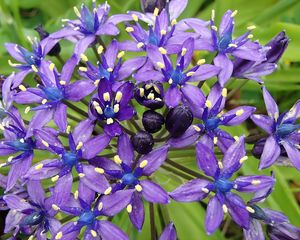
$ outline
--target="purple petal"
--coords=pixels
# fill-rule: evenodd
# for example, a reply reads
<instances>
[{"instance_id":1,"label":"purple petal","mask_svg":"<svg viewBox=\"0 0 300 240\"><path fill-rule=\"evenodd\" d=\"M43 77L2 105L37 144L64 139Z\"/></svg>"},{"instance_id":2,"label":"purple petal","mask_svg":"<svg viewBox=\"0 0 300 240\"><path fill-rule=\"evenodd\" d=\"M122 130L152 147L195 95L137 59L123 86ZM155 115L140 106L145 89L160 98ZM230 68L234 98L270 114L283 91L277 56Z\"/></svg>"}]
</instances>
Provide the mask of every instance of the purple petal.
<instances>
[{"instance_id":1,"label":"purple petal","mask_svg":"<svg viewBox=\"0 0 300 240\"><path fill-rule=\"evenodd\" d=\"M58 179L52 193L52 202L50 203L54 203L59 206L64 206L68 201L69 200L72 187L73 179L72 174L66 174L66 175Z\"/></svg>"},{"instance_id":2,"label":"purple petal","mask_svg":"<svg viewBox=\"0 0 300 240\"><path fill-rule=\"evenodd\" d=\"M83 144L82 151L82 157L85 159L89 159L93 158L99 153L103 151L108 145L110 143L111 137L104 133L98 136L92 138L87 141Z\"/></svg>"},{"instance_id":3,"label":"purple petal","mask_svg":"<svg viewBox=\"0 0 300 240\"><path fill-rule=\"evenodd\" d=\"M19 104L23 104L40 103L43 99L43 94L41 90L33 88L27 88L27 90L25 91L21 91L14 95L14 101ZM36 95L39 94L41 95ZM36 93L38 94L35 94Z\"/></svg>"},{"instance_id":4,"label":"purple petal","mask_svg":"<svg viewBox=\"0 0 300 240\"><path fill-rule=\"evenodd\" d=\"M104 220L102 220L98 222L98 232L100 235L102 239L109 240L117 240L115 239L122 240L129 240L129 237L120 229L112 223L108 221Z\"/></svg>"},{"instance_id":5,"label":"purple petal","mask_svg":"<svg viewBox=\"0 0 300 240\"><path fill-rule=\"evenodd\" d=\"M227 10L223 16L220 24L219 31L220 36L222 36L231 29L232 25L234 24L233 17L230 15L232 15L232 11L231 10Z\"/></svg>"},{"instance_id":6,"label":"purple petal","mask_svg":"<svg viewBox=\"0 0 300 240\"><path fill-rule=\"evenodd\" d=\"M161 82L164 78L164 75L160 72L154 70L150 70L146 71L140 71L132 76L136 79L137 83L140 83L150 81L150 80L157 81Z\"/></svg>"},{"instance_id":7,"label":"purple petal","mask_svg":"<svg viewBox=\"0 0 300 240\"><path fill-rule=\"evenodd\" d=\"M178 106L180 102L182 97L181 98L181 93L177 86L170 86L167 90L164 97L165 102L168 107L172 108Z\"/></svg>"},{"instance_id":8,"label":"purple petal","mask_svg":"<svg viewBox=\"0 0 300 240\"><path fill-rule=\"evenodd\" d=\"M195 128L193 125L187 129L183 135L178 138L172 138L167 141L168 146L169 145L173 148L183 148L190 145L194 144L198 138L200 134Z\"/></svg>"},{"instance_id":9,"label":"purple petal","mask_svg":"<svg viewBox=\"0 0 300 240\"><path fill-rule=\"evenodd\" d=\"M104 196L99 200L103 203L103 208L101 212L106 215L109 216L113 216L117 214L127 206L131 201L132 195L134 190L120 190L110 195Z\"/></svg>"},{"instance_id":10,"label":"purple petal","mask_svg":"<svg viewBox=\"0 0 300 240\"><path fill-rule=\"evenodd\" d=\"M56 167L42 167L41 169L37 170L36 167L37 166L41 164L46 165L52 163L59 163L59 160L57 159L48 159L39 162L31 167L24 176L25 179L35 180L39 180L46 179L58 174L60 170L60 168Z\"/></svg>"},{"instance_id":11,"label":"purple petal","mask_svg":"<svg viewBox=\"0 0 300 240\"><path fill-rule=\"evenodd\" d=\"M175 227L173 223L172 222L167 225L159 238L159 240L175 240L177 239L177 235Z\"/></svg>"},{"instance_id":12,"label":"purple petal","mask_svg":"<svg viewBox=\"0 0 300 240\"><path fill-rule=\"evenodd\" d=\"M200 142L199 141L196 145L196 154L197 164L199 168L200 169L204 171L206 175L214 177L217 171L217 159L214 154L212 150L205 145Z\"/></svg>"},{"instance_id":13,"label":"purple petal","mask_svg":"<svg viewBox=\"0 0 300 240\"><path fill-rule=\"evenodd\" d=\"M117 58L118 50L118 44L116 40L114 39L111 43L107 48L104 54L106 61L108 65L108 67L114 68L114 64Z\"/></svg>"},{"instance_id":14,"label":"purple petal","mask_svg":"<svg viewBox=\"0 0 300 240\"><path fill-rule=\"evenodd\" d=\"M121 134L118 139L118 154L122 161L123 162L127 165L131 167L134 161L134 152L133 147L130 140L128 135L124 133L125 134Z\"/></svg>"},{"instance_id":15,"label":"purple petal","mask_svg":"<svg viewBox=\"0 0 300 240\"><path fill-rule=\"evenodd\" d=\"M221 116L224 117L226 120L226 117L230 117L232 119L228 121L227 122L223 124L226 126L233 126L241 124L243 122L250 117L253 112L255 112L256 108L255 107L245 106L241 106L231 110ZM236 116L232 118L229 116L234 115Z\"/></svg>"},{"instance_id":16,"label":"purple petal","mask_svg":"<svg viewBox=\"0 0 300 240\"><path fill-rule=\"evenodd\" d=\"M109 185L104 175L100 173L96 172L96 171L95 167L88 165L83 165L83 173L86 175L80 179L86 186L95 191L99 193L104 193L104 192L109 186Z\"/></svg>"},{"instance_id":17,"label":"purple petal","mask_svg":"<svg viewBox=\"0 0 300 240\"><path fill-rule=\"evenodd\" d=\"M114 24L110 23L104 23L101 27L97 32L98 35L107 35L114 36L118 34L119 34L119 30Z\"/></svg>"},{"instance_id":18,"label":"purple petal","mask_svg":"<svg viewBox=\"0 0 300 240\"><path fill-rule=\"evenodd\" d=\"M149 153L145 155L139 160L139 165L142 161L147 160L148 163L147 164L143 169L143 174L149 176L147 175L151 175L154 172L163 164L166 159L168 152L169 147L170 146L166 145L155 149Z\"/></svg>"},{"instance_id":19,"label":"purple petal","mask_svg":"<svg viewBox=\"0 0 300 240\"><path fill-rule=\"evenodd\" d=\"M266 60L266 55L262 49L261 45L258 43L249 41L239 47L234 49L231 53L233 56L244 59L252 61L257 61L257 62Z\"/></svg>"},{"instance_id":20,"label":"purple petal","mask_svg":"<svg viewBox=\"0 0 300 240\"><path fill-rule=\"evenodd\" d=\"M78 188L78 197L83 201L89 205L90 205L94 202L95 198L95 191L94 191L87 187L86 186L82 181L79 181Z\"/></svg>"},{"instance_id":21,"label":"purple petal","mask_svg":"<svg viewBox=\"0 0 300 240\"><path fill-rule=\"evenodd\" d=\"M201 65L195 72L195 74L193 74L189 81L192 82L196 82L205 80L213 77L219 74L221 70L221 68L220 67L208 64L203 64L205 65Z\"/></svg>"},{"instance_id":22,"label":"purple petal","mask_svg":"<svg viewBox=\"0 0 300 240\"><path fill-rule=\"evenodd\" d=\"M58 104L55 110L53 117L53 119L56 125L57 125L61 132L65 132L66 129L68 124L67 119L67 107L66 105L61 103L62 104Z\"/></svg>"},{"instance_id":23,"label":"purple petal","mask_svg":"<svg viewBox=\"0 0 300 240\"><path fill-rule=\"evenodd\" d=\"M270 220L277 224L278 223L290 222L289 221L289 220L283 213L276 211L266 208L263 208L263 210L266 214L269 219L270 217Z\"/></svg>"},{"instance_id":24,"label":"purple petal","mask_svg":"<svg viewBox=\"0 0 300 240\"><path fill-rule=\"evenodd\" d=\"M194 115L195 116L200 117L202 114L202 107L204 106L206 99L202 91L197 87L190 84L185 84L185 85L181 87L181 89L183 96L183 100L184 104L190 107Z\"/></svg>"},{"instance_id":25,"label":"purple petal","mask_svg":"<svg viewBox=\"0 0 300 240\"><path fill-rule=\"evenodd\" d=\"M181 202L197 202L207 197L208 194L204 188L206 188L209 183L209 181L200 179L194 179L182 185L171 192L168 194L175 200ZM205 191L202 190L204 189Z\"/></svg>"},{"instance_id":26,"label":"purple petal","mask_svg":"<svg viewBox=\"0 0 300 240\"><path fill-rule=\"evenodd\" d=\"M77 81L71 84L67 85L67 86L65 89L65 95L66 99L77 102L84 98L90 94L95 90L95 86L92 81L86 80L87 81L80 80L82 81Z\"/></svg>"},{"instance_id":27,"label":"purple petal","mask_svg":"<svg viewBox=\"0 0 300 240\"><path fill-rule=\"evenodd\" d=\"M242 177L238 177L234 182L237 186L236 190L242 192L256 192L264 189L268 189L273 188L274 183L275 185L275 180L273 177L267 176L240 176Z\"/></svg>"},{"instance_id":28,"label":"purple petal","mask_svg":"<svg viewBox=\"0 0 300 240\"><path fill-rule=\"evenodd\" d=\"M45 197L45 193L43 188L40 182L41 181L28 181L27 184L27 190L30 197L33 202L41 206L45 205L44 204Z\"/></svg>"},{"instance_id":29,"label":"purple petal","mask_svg":"<svg viewBox=\"0 0 300 240\"><path fill-rule=\"evenodd\" d=\"M247 230L243 229L244 235L245 240L265 240L264 233L263 228L262 230L262 226L260 222L261 221L259 221L255 219L251 219L250 223L249 230Z\"/></svg>"},{"instance_id":30,"label":"purple petal","mask_svg":"<svg viewBox=\"0 0 300 240\"><path fill-rule=\"evenodd\" d=\"M224 54L219 53L214 59L214 64L219 67L221 68L221 70L218 76L220 85L223 87L225 84L230 78L232 74L233 70L233 64L231 60Z\"/></svg>"},{"instance_id":31,"label":"purple petal","mask_svg":"<svg viewBox=\"0 0 300 240\"><path fill-rule=\"evenodd\" d=\"M280 154L280 147L277 142L275 138L272 136L271 136L267 138L262 155L260 161L259 169L267 168L273 164L279 156Z\"/></svg>"},{"instance_id":32,"label":"purple petal","mask_svg":"<svg viewBox=\"0 0 300 240\"><path fill-rule=\"evenodd\" d=\"M104 132L109 135L109 136L114 137L121 135L123 132L123 131L119 123L115 122L114 123L107 125L104 126Z\"/></svg>"},{"instance_id":33,"label":"purple petal","mask_svg":"<svg viewBox=\"0 0 300 240\"><path fill-rule=\"evenodd\" d=\"M169 197L167 192L157 184L152 182L148 180L143 180L139 182L142 187L142 194L146 201L154 203L166 204L170 202Z\"/></svg>"},{"instance_id":34,"label":"purple petal","mask_svg":"<svg viewBox=\"0 0 300 240\"><path fill-rule=\"evenodd\" d=\"M128 214L133 225L139 230L141 230L143 226L144 222L145 214L144 209L144 205L139 194L135 192L132 196L131 204L132 206L132 212Z\"/></svg>"},{"instance_id":35,"label":"purple petal","mask_svg":"<svg viewBox=\"0 0 300 240\"><path fill-rule=\"evenodd\" d=\"M32 208L32 207L28 202L24 201L23 200L23 199L16 195L12 194L8 194L3 197L4 200L10 209L14 209L15 210L20 211Z\"/></svg>"},{"instance_id":36,"label":"purple petal","mask_svg":"<svg viewBox=\"0 0 300 240\"><path fill-rule=\"evenodd\" d=\"M188 3L188 0L172 0L169 4L169 11L170 19L172 20L178 18L182 12L183 12L186 7Z\"/></svg>"},{"instance_id":37,"label":"purple petal","mask_svg":"<svg viewBox=\"0 0 300 240\"><path fill-rule=\"evenodd\" d=\"M263 115L259 114L255 114L250 117L253 122L258 126L267 132L267 133L272 134L273 130L273 126L274 120L272 119L268 116Z\"/></svg>"},{"instance_id":38,"label":"purple petal","mask_svg":"<svg viewBox=\"0 0 300 240\"><path fill-rule=\"evenodd\" d=\"M74 129L73 133L72 134L75 142L77 145L80 141L84 143L85 142L89 139L92 133L94 128L94 124L92 120L88 119L81 121Z\"/></svg>"},{"instance_id":39,"label":"purple petal","mask_svg":"<svg viewBox=\"0 0 300 240\"><path fill-rule=\"evenodd\" d=\"M223 220L224 214L221 203L219 201L216 196L214 197L212 197L209 202L207 208L205 222L205 228L208 235L211 235L220 225Z\"/></svg>"},{"instance_id":40,"label":"purple petal","mask_svg":"<svg viewBox=\"0 0 300 240\"><path fill-rule=\"evenodd\" d=\"M4 45L8 53L15 59L20 62L24 63L24 59L20 52L21 51L17 51L18 49L18 45L14 43L5 43Z\"/></svg>"},{"instance_id":41,"label":"purple petal","mask_svg":"<svg viewBox=\"0 0 300 240\"><path fill-rule=\"evenodd\" d=\"M296 118L299 118L300 112L300 101L299 99L285 116L284 115L283 122L289 121L290 122L294 122Z\"/></svg>"},{"instance_id":42,"label":"purple petal","mask_svg":"<svg viewBox=\"0 0 300 240\"><path fill-rule=\"evenodd\" d=\"M119 46L119 50L131 51L132 52L138 52L142 50L137 47L137 43L133 41L126 40L124 41L123 41L118 44Z\"/></svg>"},{"instance_id":43,"label":"purple petal","mask_svg":"<svg viewBox=\"0 0 300 240\"><path fill-rule=\"evenodd\" d=\"M40 129L45 125L52 119L53 115L53 109L44 109L46 110L41 110L37 111L35 115L33 117L28 126L27 135L26 133L26 138L27 138L33 135L33 130L36 129Z\"/></svg>"},{"instance_id":44,"label":"purple petal","mask_svg":"<svg viewBox=\"0 0 300 240\"><path fill-rule=\"evenodd\" d=\"M33 71L30 69L26 70L22 70L16 73L15 74L13 77L12 83L13 83L12 87L13 89L18 87L23 81L26 76Z\"/></svg>"},{"instance_id":45,"label":"purple petal","mask_svg":"<svg viewBox=\"0 0 300 240\"><path fill-rule=\"evenodd\" d=\"M188 67L191 62L193 56L194 50L194 38L189 38L185 40L182 45L182 48L186 48L187 50L184 56L184 69ZM177 58L177 63L179 63L180 59L181 58Z\"/></svg>"},{"instance_id":46,"label":"purple petal","mask_svg":"<svg viewBox=\"0 0 300 240\"><path fill-rule=\"evenodd\" d=\"M278 106L277 105L275 101L271 95L265 87L263 87L263 95L267 111L268 111L269 116L273 118L273 119L277 119L279 114Z\"/></svg>"},{"instance_id":47,"label":"purple petal","mask_svg":"<svg viewBox=\"0 0 300 240\"><path fill-rule=\"evenodd\" d=\"M118 73L118 77L117 80L122 80L128 77L135 71L141 68L145 63L147 59L146 57L137 57L130 59L124 62L121 67Z\"/></svg>"},{"instance_id":48,"label":"purple petal","mask_svg":"<svg viewBox=\"0 0 300 240\"><path fill-rule=\"evenodd\" d=\"M77 42L74 49L74 55L75 53L78 57L79 56L83 53L84 53L87 48L88 48L90 44L94 42L95 38L95 35L88 35Z\"/></svg>"},{"instance_id":49,"label":"purple petal","mask_svg":"<svg viewBox=\"0 0 300 240\"><path fill-rule=\"evenodd\" d=\"M218 141L217 140L217 145L220 150L224 153L225 153L230 146L235 142L234 138L228 133L220 129L218 129L215 133L216 136Z\"/></svg>"},{"instance_id":50,"label":"purple petal","mask_svg":"<svg viewBox=\"0 0 300 240\"><path fill-rule=\"evenodd\" d=\"M285 140L282 144L284 147L290 160L295 167L296 168L300 171L300 150L295 146L294 146L290 143L286 141Z\"/></svg>"}]
</instances>

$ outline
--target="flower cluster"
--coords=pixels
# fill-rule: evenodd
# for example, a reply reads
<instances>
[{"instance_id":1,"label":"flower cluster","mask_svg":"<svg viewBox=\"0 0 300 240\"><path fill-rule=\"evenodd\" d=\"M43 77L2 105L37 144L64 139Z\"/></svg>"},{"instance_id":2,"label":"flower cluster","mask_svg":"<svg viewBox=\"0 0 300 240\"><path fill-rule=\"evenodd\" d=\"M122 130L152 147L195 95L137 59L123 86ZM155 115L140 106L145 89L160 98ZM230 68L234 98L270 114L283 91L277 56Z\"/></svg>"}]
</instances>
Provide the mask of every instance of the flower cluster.
<instances>
[{"instance_id":1,"label":"flower cluster","mask_svg":"<svg viewBox=\"0 0 300 240\"><path fill-rule=\"evenodd\" d=\"M91 9L85 5L74 7L75 20L63 19L64 27L56 32L49 34L40 25L37 29L42 41L31 40L32 51L13 43L5 43L6 50L18 63L8 62L17 71L6 77L2 86L0 112L2 139L0 143L0 155L8 159L0 165L9 174L0 176L0 185L4 192L0 199L0 209L9 210L6 220L5 233L14 240L22 234L32 239L102 239L113 240L130 238L120 225L112 223L112 219L125 209L132 224L139 232L143 228L145 217L145 207L149 205L151 224L154 224L153 203L160 207L173 201L184 202L202 201L207 206L205 222L205 229L208 235L213 234L228 214L243 231L246 240L264 239L263 225L267 225L266 234L273 239L300 239L300 229L288 223L287 217L281 213L258 205L272 193L276 174L242 176L239 170L248 158L249 147L246 136L232 136L230 128L251 120L268 134L254 146L253 152L260 150L260 169L270 167L285 152L293 165L300 171L300 125L296 122L300 115L300 100L289 111L279 114L278 106L265 86L262 77L276 70L276 65L288 44L288 39L283 31L263 46L252 38L255 26L249 26L243 35L234 38L234 18L238 11L227 10L220 23L216 25L214 9L210 19L202 20L194 17L176 21L188 3L188 0L156 1L142 1L143 13L134 11L110 16L110 6L106 3L98 6L94 0ZM253 80L261 85L268 115L254 114L256 108L252 106L239 106L230 109L226 104L232 96L226 87L232 77L244 81ZM188 181L174 189L164 189L155 172L169 171ZM194 171L178 163L171 157L179 150L193 150L198 170ZM74 49L69 59L60 66L55 63L53 55L61 60L60 53L63 49L60 44L63 39L74 44ZM174 225L169 219L162 219L164 229L159 240L176 240L177 234ZM203 58L197 58L196 51L204 51L214 56L210 64ZM128 33L128 39L120 41L116 39L123 29ZM152 240L157 238L155 226L151 226ZM203 84L210 89L206 95L201 88ZM245 193L253 197L248 201L243 200Z\"/></svg>"}]
</instances>

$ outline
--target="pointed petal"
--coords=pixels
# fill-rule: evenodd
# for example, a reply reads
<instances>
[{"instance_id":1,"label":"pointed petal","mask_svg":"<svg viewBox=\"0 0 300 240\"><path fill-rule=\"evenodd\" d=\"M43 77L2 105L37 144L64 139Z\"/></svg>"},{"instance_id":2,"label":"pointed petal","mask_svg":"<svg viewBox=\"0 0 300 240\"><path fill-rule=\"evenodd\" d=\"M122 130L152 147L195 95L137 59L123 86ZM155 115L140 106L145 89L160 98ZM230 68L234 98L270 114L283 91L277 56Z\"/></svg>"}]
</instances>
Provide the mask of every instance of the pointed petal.
<instances>
[{"instance_id":1,"label":"pointed petal","mask_svg":"<svg viewBox=\"0 0 300 240\"><path fill-rule=\"evenodd\" d=\"M215 58L214 61L215 66L217 66L221 68L221 70L218 76L220 85L223 86L226 84L226 83L230 78L232 74L233 70L233 64L229 58L224 54L219 53Z\"/></svg>"},{"instance_id":2,"label":"pointed petal","mask_svg":"<svg viewBox=\"0 0 300 240\"><path fill-rule=\"evenodd\" d=\"M122 161L123 162L130 167L131 167L134 162L134 152L133 147L130 140L128 135L125 133L123 134L121 134L118 139L118 154Z\"/></svg>"},{"instance_id":3,"label":"pointed petal","mask_svg":"<svg viewBox=\"0 0 300 240\"><path fill-rule=\"evenodd\" d=\"M272 134L273 130L273 126L274 120L272 119L268 116L263 115L259 114L255 114L250 117L253 122L258 126L267 132L267 133Z\"/></svg>"},{"instance_id":4,"label":"pointed petal","mask_svg":"<svg viewBox=\"0 0 300 240\"><path fill-rule=\"evenodd\" d=\"M196 156L198 168L204 171L205 174L209 176L214 177L217 172L218 167L217 169L218 164L217 163L217 159L212 150L202 143L200 142L199 141L196 145Z\"/></svg>"},{"instance_id":5,"label":"pointed petal","mask_svg":"<svg viewBox=\"0 0 300 240\"><path fill-rule=\"evenodd\" d=\"M170 202L170 200L167 192L161 187L159 185L148 180L143 180L139 182L142 187L142 194L145 199L149 202L155 203L166 204Z\"/></svg>"},{"instance_id":6,"label":"pointed petal","mask_svg":"<svg viewBox=\"0 0 300 240\"><path fill-rule=\"evenodd\" d=\"M267 138L262 155L260 161L259 169L261 169L269 167L276 161L280 154L280 147L277 142L275 138L272 136L271 136Z\"/></svg>"},{"instance_id":7,"label":"pointed petal","mask_svg":"<svg viewBox=\"0 0 300 240\"><path fill-rule=\"evenodd\" d=\"M68 100L77 102L84 98L90 94L95 90L95 86L93 82L88 80L82 80L80 81L76 81L66 86L65 91L65 96Z\"/></svg>"},{"instance_id":8,"label":"pointed petal","mask_svg":"<svg viewBox=\"0 0 300 240\"><path fill-rule=\"evenodd\" d=\"M210 235L214 232L216 231L216 230L220 225L223 220L224 214L221 203L219 201L216 196L211 198L208 204L207 209L205 221L205 228L208 235Z\"/></svg>"},{"instance_id":9,"label":"pointed petal","mask_svg":"<svg viewBox=\"0 0 300 240\"><path fill-rule=\"evenodd\" d=\"M300 171L300 150L295 146L294 146L290 143L286 141L285 140L282 144L284 147L290 160L296 168Z\"/></svg>"},{"instance_id":10,"label":"pointed petal","mask_svg":"<svg viewBox=\"0 0 300 240\"><path fill-rule=\"evenodd\" d=\"M92 138L85 142L84 143L82 149L82 157L85 159L89 159L93 158L99 153L103 151L108 145L110 143L111 137L104 133L98 136Z\"/></svg>"},{"instance_id":11,"label":"pointed petal","mask_svg":"<svg viewBox=\"0 0 300 240\"><path fill-rule=\"evenodd\" d=\"M181 102L181 98L182 98L180 90L175 86L170 86L167 90L164 97L165 103L168 107L172 108L177 106Z\"/></svg>"},{"instance_id":12,"label":"pointed petal","mask_svg":"<svg viewBox=\"0 0 300 240\"><path fill-rule=\"evenodd\" d=\"M104 175L97 172L96 173L95 167L88 165L83 165L83 172L85 175L81 180L86 186L95 191L99 193L104 193L104 192L109 186L109 185Z\"/></svg>"},{"instance_id":13,"label":"pointed petal","mask_svg":"<svg viewBox=\"0 0 300 240\"><path fill-rule=\"evenodd\" d=\"M28 181L27 184L27 190L30 197L32 201L40 206L43 206L44 204L45 197L45 193L43 188L40 182L41 181Z\"/></svg>"},{"instance_id":14,"label":"pointed petal","mask_svg":"<svg viewBox=\"0 0 300 240\"><path fill-rule=\"evenodd\" d=\"M175 240L177 239L177 235L175 227L173 223L172 222L170 223L166 226L159 239L160 240Z\"/></svg>"},{"instance_id":15,"label":"pointed petal","mask_svg":"<svg viewBox=\"0 0 300 240\"><path fill-rule=\"evenodd\" d=\"M279 115L279 112L277 104L274 99L265 87L263 87L263 95L267 111L268 111L269 116L273 118L273 119L277 119Z\"/></svg>"},{"instance_id":16,"label":"pointed petal","mask_svg":"<svg viewBox=\"0 0 300 240\"><path fill-rule=\"evenodd\" d=\"M143 226L144 222L145 214L144 210L144 206L143 202L140 197L138 193L134 193L132 197L131 203L132 207L132 212L128 214L133 225L139 230L141 230Z\"/></svg>"},{"instance_id":17,"label":"pointed petal","mask_svg":"<svg viewBox=\"0 0 300 240\"><path fill-rule=\"evenodd\" d=\"M117 240L115 239L122 240L129 240L129 237L119 228L112 223L108 221L104 220L100 220L98 226L98 231L102 239L109 240Z\"/></svg>"},{"instance_id":18,"label":"pointed petal","mask_svg":"<svg viewBox=\"0 0 300 240\"><path fill-rule=\"evenodd\" d=\"M66 129L68 124L67 119L67 107L66 105L61 103L60 105L59 103L55 110L53 117L53 119L56 125L57 125L61 132L65 132Z\"/></svg>"}]
</instances>

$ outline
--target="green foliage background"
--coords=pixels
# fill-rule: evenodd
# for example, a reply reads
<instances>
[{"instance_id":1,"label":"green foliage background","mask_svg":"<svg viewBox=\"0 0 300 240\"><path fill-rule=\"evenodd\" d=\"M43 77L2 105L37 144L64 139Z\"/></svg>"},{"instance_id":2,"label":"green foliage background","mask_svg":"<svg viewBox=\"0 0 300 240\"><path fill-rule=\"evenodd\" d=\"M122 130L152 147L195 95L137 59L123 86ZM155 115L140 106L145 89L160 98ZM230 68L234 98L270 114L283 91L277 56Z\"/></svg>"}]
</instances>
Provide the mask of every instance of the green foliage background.
<instances>
[{"instance_id":1,"label":"green foliage background","mask_svg":"<svg viewBox=\"0 0 300 240\"><path fill-rule=\"evenodd\" d=\"M263 44L280 31L284 29L291 40L288 49L279 63L279 70L266 78L265 83L277 100L281 110L287 110L300 96L300 0L190 0L187 8L181 17L198 17L204 19L209 19L212 8L216 10L216 17L218 21L227 9L240 11L236 17L236 35L243 33L248 25L256 24L257 28L254 32L254 39L259 39ZM37 36L33 28L42 22L48 32L57 31L61 25L60 18L74 18L73 6L82 4L82 0L0 0L0 74L8 74L13 70L7 63L9 56L2 45L6 42L15 42L28 47L29 43L25 36ZM180 239L194 240L199 239L212 239L216 240L229 239L242 239L241 232L224 227L208 238L204 230L205 209L200 203L182 204L173 202L161 210L164 217L172 219L175 223ZM300 227L300 209L299 205L300 195L300 173L292 168L275 166L260 173L269 174L270 170L275 170L277 181L274 192L263 205L283 212L289 217L291 223ZM264 111L264 107L259 84L249 82L241 89L239 97L233 100L233 104L249 104L257 107L259 111ZM127 232L132 239L150 239L150 230L148 209L146 205L146 222L142 232L138 233L130 224L125 211L112 220ZM128 10L139 10L139 0L107 0L111 7L111 14L124 13ZM180 178L161 169L154 177L168 190L173 189L184 181ZM192 149L182 152L173 152L170 157L190 168L196 170L195 161L195 153ZM251 157L242 168L242 173L246 175L257 174L258 161ZM65 42L63 46L62 56L65 60L70 56L73 46ZM244 125L230 130L232 134L240 135L243 133L247 135L248 131ZM161 232L160 216L156 213L157 232ZM229 88L237 87L241 82L235 81ZM128 35L124 30L119 38L124 38ZM225 223L230 224L230 220L225 219ZM92 1L84 1L88 5ZM102 2L97 0L97 4Z\"/></svg>"}]
</instances>

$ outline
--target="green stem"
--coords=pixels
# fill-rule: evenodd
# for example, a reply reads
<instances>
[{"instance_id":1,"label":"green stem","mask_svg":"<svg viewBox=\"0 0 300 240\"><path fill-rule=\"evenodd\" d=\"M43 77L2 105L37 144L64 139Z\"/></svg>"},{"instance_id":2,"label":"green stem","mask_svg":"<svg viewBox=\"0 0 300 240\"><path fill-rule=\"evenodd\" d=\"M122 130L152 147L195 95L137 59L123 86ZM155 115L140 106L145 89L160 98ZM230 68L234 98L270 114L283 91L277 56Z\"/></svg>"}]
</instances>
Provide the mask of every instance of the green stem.
<instances>
[{"instance_id":1,"label":"green stem","mask_svg":"<svg viewBox=\"0 0 300 240\"><path fill-rule=\"evenodd\" d=\"M227 101L231 99L244 85L246 85L249 80L244 80L246 81L242 81L237 88L234 89L230 91L227 97Z\"/></svg>"},{"instance_id":2,"label":"green stem","mask_svg":"<svg viewBox=\"0 0 300 240\"><path fill-rule=\"evenodd\" d=\"M161 167L166 170L172 173L173 173L178 176L187 180L192 180L193 178L186 174L181 172L182 171L178 171L178 170L168 166L162 165Z\"/></svg>"},{"instance_id":3,"label":"green stem","mask_svg":"<svg viewBox=\"0 0 300 240\"><path fill-rule=\"evenodd\" d=\"M84 111L71 103L67 101L64 101L65 104L70 108L80 114L85 117L88 117L88 114Z\"/></svg>"},{"instance_id":4,"label":"green stem","mask_svg":"<svg viewBox=\"0 0 300 240\"><path fill-rule=\"evenodd\" d=\"M92 49L96 57L99 62L101 61L100 55L98 53L97 49L95 45L94 46L93 44Z\"/></svg>"},{"instance_id":5,"label":"green stem","mask_svg":"<svg viewBox=\"0 0 300 240\"><path fill-rule=\"evenodd\" d=\"M62 58L60 54L56 55L55 56L58 61L59 61L62 66L66 63L65 62Z\"/></svg>"},{"instance_id":6,"label":"green stem","mask_svg":"<svg viewBox=\"0 0 300 240\"><path fill-rule=\"evenodd\" d=\"M154 211L154 207L152 203L149 203L149 207L150 219L151 235L151 240L156 240L156 236L155 221Z\"/></svg>"}]
</instances>

